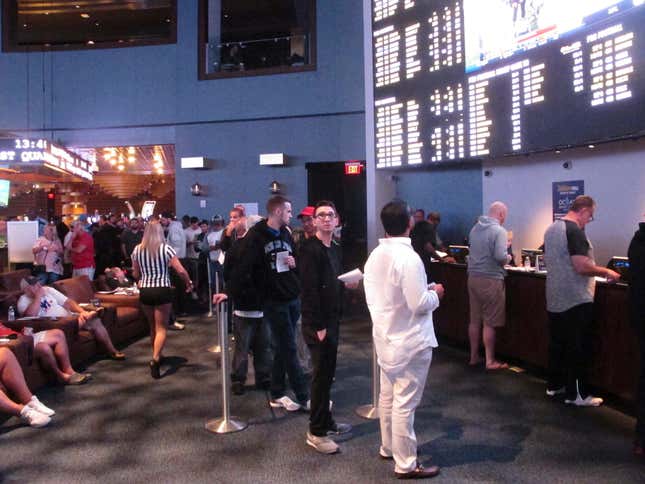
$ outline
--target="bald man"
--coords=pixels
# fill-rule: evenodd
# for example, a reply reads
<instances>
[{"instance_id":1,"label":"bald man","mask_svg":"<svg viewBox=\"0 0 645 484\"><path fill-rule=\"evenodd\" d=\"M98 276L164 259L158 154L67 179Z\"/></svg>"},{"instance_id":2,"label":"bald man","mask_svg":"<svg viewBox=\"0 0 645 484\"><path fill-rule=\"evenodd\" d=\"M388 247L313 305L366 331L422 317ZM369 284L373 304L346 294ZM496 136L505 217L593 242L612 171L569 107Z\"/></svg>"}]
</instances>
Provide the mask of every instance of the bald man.
<instances>
[{"instance_id":1,"label":"bald man","mask_svg":"<svg viewBox=\"0 0 645 484\"><path fill-rule=\"evenodd\" d=\"M495 343L496 329L505 325L505 287L504 280L506 273L504 267L510 260L507 250L508 233L503 227L508 210L504 203L496 201L490 207L487 215L481 215L469 234L470 248L468 264L468 286L470 306L469 338L470 342L470 365L476 366L482 362L479 352L482 329L485 352L485 365L487 370L498 370L508 368L507 364L498 361L495 357Z\"/></svg>"}]
</instances>

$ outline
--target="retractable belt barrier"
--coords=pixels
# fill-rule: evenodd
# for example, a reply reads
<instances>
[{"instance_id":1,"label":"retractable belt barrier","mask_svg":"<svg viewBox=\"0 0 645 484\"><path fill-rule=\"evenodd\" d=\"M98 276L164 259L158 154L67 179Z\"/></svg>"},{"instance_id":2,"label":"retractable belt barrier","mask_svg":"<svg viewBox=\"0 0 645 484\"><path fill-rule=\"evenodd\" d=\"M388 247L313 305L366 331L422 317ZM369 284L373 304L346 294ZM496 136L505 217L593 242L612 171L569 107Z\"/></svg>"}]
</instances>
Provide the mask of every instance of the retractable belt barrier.
<instances>
[{"instance_id":1,"label":"retractable belt barrier","mask_svg":"<svg viewBox=\"0 0 645 484\"><path fill-rule=\"evenodd\" d=\"M210 267L211 263L210 258L207 262L208 286L209 310L208 317L212 317L214 315L213 311L213 307L212 296L213 298L212 283L211 272ZM207 348L207 351L213 353L221 353L221 346L217 343ZM219 279L215 273L215 293L219 293Z\"/></svg>"},{"instance_id":2,"label":"retractable belt barrier","mask_svg":"<svg viewBox=\"0 0 645 484\"><path fill-rule=\"evenodd\" d=\"M359 416L368 419L379 419L378 405L380 389L380 370L375 349L373 345L372 372L372 403L359 406L355 411Z\"/></svg>"},{"instance_id":3,"label":"retractable belt barrier","mask_svg":"<svg viewBox=\"0 0 645 484\"><path fill-rule=\"evenodd\" d=\"M235 432L243 430L248 427L248 423L230 415L230 398L231 386L229 362L228 331L227 304L220 303L218 307L219 341L221 352L222 388L222 410L223 414L221 418L213 419L207 421L205 427L208 431L219 434L223 434Z\"/></svg>"}]
</instances>

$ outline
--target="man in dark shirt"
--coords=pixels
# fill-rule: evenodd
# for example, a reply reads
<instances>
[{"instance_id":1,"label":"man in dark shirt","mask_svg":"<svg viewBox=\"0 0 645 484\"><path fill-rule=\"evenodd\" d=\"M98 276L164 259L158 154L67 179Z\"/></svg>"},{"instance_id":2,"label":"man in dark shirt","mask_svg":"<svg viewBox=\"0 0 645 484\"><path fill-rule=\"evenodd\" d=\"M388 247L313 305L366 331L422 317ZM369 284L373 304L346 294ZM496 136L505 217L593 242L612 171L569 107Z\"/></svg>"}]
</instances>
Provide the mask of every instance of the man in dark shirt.
<instances>
[{"instance_id":1,"label":"man in dark shirt","mask_svg":"<svg viewBox=\"0 0 645 484\"><path fill-rule=\"evenodd\" d=\"M124 261L126 261L126 266L131 267L131 255L134 248L141 242L143 235L143 227L138 218L134 218L130 220L129 228L124 230L121 234L121 250Z\"/></svg>"},{"instance_id":2,"label":"man in dark shirt","mask_svg":"<svg viewBox=\"0 0 645 484\"><path fill-rule=\"evenodd\" d=\"M306 437L306 443L322 453L329 454L337 453L339 446L327 436L342 434L351 431L351 425L334 422L330 408L330 393L335 373L339 333L339 325L342 307L342 295L343 283L337 279L342 270L340 247L333 239L333 233L337 223L337 216L335 205L329 201L321 201L316 204L314 215L315 235L302 243L299 255L300 275L302 287L302 308L303 334L311 353L313 366L311 393L310 425Z\"/></svg>"},{"instance_id":3,"label":"man in dark shirt","mask_svg":"<svg viewBox=\"0 0 645 484\"><path fill-rule=\"evenodd\" d=\"M641 222L631 242L628 251L630 270L630 278L629 294L631 322L639 339L641 362L636 414L637 419L634 446L634 454L641 457L645 457L645 222Z\"/></svg>"},{"instance_id":4,"label":"man in dark shirt","mask_svg":"<svg viewBox=\"0 0 645 484\"><path fill-rule=\"evenodd\" d=\"M420 256L424 264L428 280L432 280L430 276L430 265L433 258L440 261L454 263L455 259L449 256L442 256L438 254L434 245L436 238L435 226L425 220L421 220L415 224L410 233L411 242L414 249Z\"/></svg>"}]
</instances>

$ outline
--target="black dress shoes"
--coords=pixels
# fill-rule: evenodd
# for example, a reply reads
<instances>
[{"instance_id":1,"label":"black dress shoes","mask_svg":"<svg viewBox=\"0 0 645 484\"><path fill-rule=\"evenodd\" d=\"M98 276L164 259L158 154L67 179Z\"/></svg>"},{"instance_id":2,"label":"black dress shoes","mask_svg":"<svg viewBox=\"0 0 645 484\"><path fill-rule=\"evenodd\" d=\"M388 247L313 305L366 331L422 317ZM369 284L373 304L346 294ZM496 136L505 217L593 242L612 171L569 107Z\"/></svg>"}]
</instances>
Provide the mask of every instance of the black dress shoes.
<instances>
[{"instance_id":1,"label":"black dress shoes","mask_svg":"<svg viewBox=\"0 0 645 484\"><path fill-rule=\"evenodd\" d=\"M152 359L149 363L151 375L153 379L159 379L160 377L160 362L157 360Z\"/></svg>"},{"instance_id":2,"label":"black dress shoes","mask_svg":"<svg viewBox=\"0 0 645 484\"><path fill-rule=\"evenodd\" d=\"M439 475L440 471L439 466L434 466L426 468L419 464L418 464L416 468L412 471L404 473L395 472L396 477L399 479L418 479L431 478Z\"/></svg>"}]
</instances>

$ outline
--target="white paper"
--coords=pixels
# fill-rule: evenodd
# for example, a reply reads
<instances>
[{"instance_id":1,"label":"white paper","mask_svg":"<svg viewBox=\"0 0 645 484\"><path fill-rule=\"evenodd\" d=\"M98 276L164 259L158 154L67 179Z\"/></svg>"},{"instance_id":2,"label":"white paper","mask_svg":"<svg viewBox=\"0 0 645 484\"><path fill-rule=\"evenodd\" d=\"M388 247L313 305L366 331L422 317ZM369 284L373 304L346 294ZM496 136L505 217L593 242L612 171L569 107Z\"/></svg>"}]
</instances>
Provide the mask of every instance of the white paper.
<instances>
[{"instance_id":1,"label":"white paper","mask_svg":"<svg viewBox=\"0 0 645 484\"><path fill-rule=\"evenodd\" d=\"M289 256L289 252L287 251L276 252L276 269L278 273L286 272L290 270L290 269L286 261L287 257Z\"/></svg>"},{"instance_id":2,"label":"white paper","mask_svg":"<svg viewBox=\"0 0 645 484\"><path fill-rule=\"evenodd\" d=\"M352 284L357 283L363 279L363 274L360 269L357 268L353 270L343 274L339 275L338 278L341 282Z\"/></svg>"},{"instance_id":3,"label":"white paper","mask_svg":"<svg viewBox=\"0 0 645 484\"><path fill-rule=\"evenodd\" d=\"M448 255L447 253L442 251L437 250L435 251L438 257L443 258L447 256Z\"/></svg>"},{"instance_id":4,"label":"white paper","mask_svg":"<svg viewBox=\"0 0 645 484\"><path fill-rule=\"evenodd\" d=\"M218 257L217 262L219 262L223 267L225 260L225 255L224 251L220 250L220 253Z\"/></svg>"}]
</instances>

